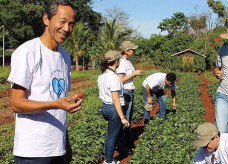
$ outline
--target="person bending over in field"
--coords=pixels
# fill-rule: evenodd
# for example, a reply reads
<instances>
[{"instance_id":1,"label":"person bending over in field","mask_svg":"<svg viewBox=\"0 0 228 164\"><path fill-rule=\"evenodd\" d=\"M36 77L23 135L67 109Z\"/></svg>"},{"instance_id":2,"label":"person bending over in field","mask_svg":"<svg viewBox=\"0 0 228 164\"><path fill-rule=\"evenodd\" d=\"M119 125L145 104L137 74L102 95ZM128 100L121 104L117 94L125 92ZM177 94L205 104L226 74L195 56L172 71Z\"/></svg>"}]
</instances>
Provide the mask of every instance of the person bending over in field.
<instances>
[{"instance_id":1,"label":"person bending over in field","mask_svg":"<svg viewBox=\"0 0 228 164\"><path fill-rule=\"evenodd\" d=\"M197 137L195 141L193 141L193 145L199 147L200 147L195 158L194 159L194 164L227 164L228 162L228 134L226 133L220 133L217 127L213 124L208 122L205 122L198 126L197 131Z\"/></svg>"},{"instance_id":2,"label":"person bending over in field","mask_svg":"<svg viewBox=\"0 0 228 164\"><path fill-rule=\"evenodd\" d=\"M67 134L66 127L67 112L73 113L81 109L81 104L83 100L76 100L76 103L69 103L76 99L78 95L68 96L68 92L71 86L70 82L71 60L69 55L59 44L64 42L72 32L75 21L75 17L76 13L73 5L66 0L55 0L48 5L43 16L43 20L45 27L44 32L42 36L28 41L23 44L16 49L12 56L11 63L11 71L8 80L12 85L11 103L12 109L16 114L16 119L14 143L14 148L13 152L15 161L16 164L34 163L47 164L61 164L68 163L72 160L70 152L66 151L70 146ZM65 154L67 154L66 158L64 159Z\"/></svg>"},{"instance_id":3,"label":"person bending over in field","mask_svg":"<svg viewBox=\"0 0 228 164\"><path fill-rule=\"evenodd\" d=\"M217 57L216 66L214 69L214 74L220 81L219 86L217 90L215 104L215 123L217 126L220 132L228 132L228 75L227 77L228 71L228 44L226 43L218 50ZM220 37L224 39L228 39L228 33L224 33L226 34L221 34Z\"/></svg>"},{"instance_id":4,"label":"person bending over in field","mask_svg":"<svg viewBox=\"0 0 228 164\"><path fill-rule=\"evenodd\" d=\"M159 116L161 119L165 119L166 117L166 101L167 99L164 92L165 87L171 87L171 93L173 101L173 109L176 109L176 91L175 93L176 87L176 76L174 73L170 73L166 74L167 73L157 72L159 73L155 73L149 76L144 80L142 84L143 86L143 91L144 101L145 99L144 105L148 104L147 103L152 105L153 102L152 98L152 94L155 94L158 100L159 104ZM144 109L144 123L146 124L149 122L150 118L150 111Z\"/></svg>"},{"instance_id":5,"label":"person bending over in field","mask_svg":"<svg viewBox=\"0 0 228 164\"><path fill-rule=\"evenodd\" d=\"M105 54L105 58L102 64L101 71L103 72L99 76L98 78L99 96L103 103L101 109L102 114L104 118L104 119L108 121L108 131L106 140L105 145L105 158L104 164L116 164L120 163L120 162L113 159L114 151L114 147L117 140L117 137L119 133L122 126L129 127L129 123L127 119L125 117L123 113L121 105L122 106L124 106L123 87L123 85L119 77L115 74L116 69L119 65L119 59L120 57L118 52L116 51L110 50Z\"/></svg>"}]
</instances>

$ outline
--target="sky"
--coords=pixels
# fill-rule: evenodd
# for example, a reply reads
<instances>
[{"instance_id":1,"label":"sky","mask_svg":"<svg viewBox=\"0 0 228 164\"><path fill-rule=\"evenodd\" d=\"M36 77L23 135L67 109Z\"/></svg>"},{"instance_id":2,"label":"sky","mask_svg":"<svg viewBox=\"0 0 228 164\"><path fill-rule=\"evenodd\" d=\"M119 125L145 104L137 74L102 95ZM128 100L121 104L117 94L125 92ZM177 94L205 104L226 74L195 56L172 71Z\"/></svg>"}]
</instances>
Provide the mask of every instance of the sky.
<instances>
[{"instance_id":1,"label":"sky","mask_svg":"<svg viewBox=\"0 0 228 164\"><path fill-rule=\"evenodd\" d=\"M151 34L159 34L161 31L157 28L159 24L163 19L172 17L174 13L179 12L181 12L185 14L185 16L191 16L193 12L194 14L194 9L197 5L198 14L202 13L203 12L208 12L209 8L207 4L207 0L94 0L94 4L92 6L94 11L98 12L104 15L106 9L112 9L115 7L122 9L120 10L126 12L129 16L130 24L141 33L143 37L148 38L149 38ZM228 5L228 0L220 0L227 8ZM164 34L166 33L162 33L160 34Z\"/></svg>"}]
</instances>

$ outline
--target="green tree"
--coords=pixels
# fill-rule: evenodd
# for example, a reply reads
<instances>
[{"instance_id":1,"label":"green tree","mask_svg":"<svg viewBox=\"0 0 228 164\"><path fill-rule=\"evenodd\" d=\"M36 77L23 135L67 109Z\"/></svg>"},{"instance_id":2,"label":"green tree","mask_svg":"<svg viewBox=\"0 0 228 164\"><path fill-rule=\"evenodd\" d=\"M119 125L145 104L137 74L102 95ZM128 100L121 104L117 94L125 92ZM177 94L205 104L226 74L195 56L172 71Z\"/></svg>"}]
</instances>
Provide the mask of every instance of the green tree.
<instances>
[{"instance_id":1,"label":"green tree","mask_svg":"<svg viewBox=\"0 0 228 164\"><path fill-rule=\"evenodd\" d=\"M42 15L43 9L41 5L33 3L29 3L21 4L20 1L6 0L0 0L0 26L4 25L6 30L6 37L5 35L6 44L5 49L14 48L26 41L38 35L42 29L40 25L40 21L39 21Z\"/></svg>"},{"instance_id":2,"label":"green tree","mask_svg":"<svg viewBox=\"0 0 228 164\"><path fill-rule=\"evenodd\" d=\"M207 0L207 3L210 8L212 8L212 9L214 12L215 13L219 16L217 17L223 18L224 21L226 26L228 26L228 13L225 5L220 1L211 0Z\"/></svg>"},{"instance_id":3,"label":"green tree","mask_svg":"<svg viewBox=\"0 0 228 164\"><path fill-rule=\"evenodd\" d=\"M131 30L133 32L130 35L132 41L137 41L139 37L140 38L142 37L140 33L139 33L136 28L135 30L134 28L130 23L129 16L130 15L125 12L125 11L120 9L120 8L115 6L114 8L110 8L105 10L107 12L104 15L104 19L105 21L103 22L108 22L113 20L116 19L115 24L116 26L121 25L123 30L123 31L127 31Z\"/></svg>"},{"instance_id":4,"label":"green tree","mask_svg":"<svg viewBox=\"0 0 228 164\"><path fill-rule=\"evenodd\" d=\"M104 23L106 24L104 25L102 34L103 34L104 45L105 51L111 50L113 49L117 49L120 45L122 41L129 37L132 32L133 31L129 29L124 31L121 24L117 25L116 24L116 19L114 19Z\"/></svg>"},{"instance_id":5,"label":"green tree","mask_svg":"<svg viewBox=\"0 0 228 164\"><path fill-rule=\"evenodd\" d=\"M15 48L26 41L35 37L40 36L43 32L44 28L43 24L42 17L44 10L44 6L53 0L16 0L18 1L12 0L0 0L0 26L4 25L6 30L7 35L5 36L6 44L6 49L11 48ZM76 17L77 21L83 22L85 26L87 26L94 31L98 31L101 25L101 15L98 13L92 10L92 6L93 2L92 0L75 0L71 1L75 6L77 11L77 15Z\"/></svg>"},{"instance_id":6,"label":"green tree","mask_svg":"<svg viewBox=\"0 0 228 164\"><path fill-rule=\"evenodd\" d=\"M188 22L187 17L183 14L185 13L178 12L177 13L173 13L175 14L171 17L173 18L169 18L163 19L160 23L158 27L161 31L167 31L169 35L170 36L172 37L173 36L178 32L182 31L187 26Z\"/></svg>"},{"instance_id":7,"label":"green tree","mask_svg":"<svg viewBox=\"0 0 228 164\"><path fill-rule=\"evenodd\" d=\"M165 68L172 69L177 68L175 64L177 64L179 68L180 69L178 61L175 61L173 57L170 56L173 54L182 51L188 48L193 42L194 41L192 36L188 34L183 33L179 32L181 33L177 33L172 39L168 39L165 43L161 45L160 52L161 53L156 55L158 55L158 63L155 64L158 65L159 65Z\"/></svg>"},{"instance_id":8,"label":"green tree","mask_svg":"<svg viewBox=\"0 0 228 164\"><path fill-rule=\"evenodd\" d=\"M91 29L87 28L85 28L82 22L77 22L74 27L73 31L69 38L63 43L63 45L70 54L73 54L73 59L75 62L76 68L75 66L76 71L79 71L79 57L85 55L86 51L86 47L88 46L88 42L89 43L92 36L91 33Z\"/></svg>"}]
</instances>

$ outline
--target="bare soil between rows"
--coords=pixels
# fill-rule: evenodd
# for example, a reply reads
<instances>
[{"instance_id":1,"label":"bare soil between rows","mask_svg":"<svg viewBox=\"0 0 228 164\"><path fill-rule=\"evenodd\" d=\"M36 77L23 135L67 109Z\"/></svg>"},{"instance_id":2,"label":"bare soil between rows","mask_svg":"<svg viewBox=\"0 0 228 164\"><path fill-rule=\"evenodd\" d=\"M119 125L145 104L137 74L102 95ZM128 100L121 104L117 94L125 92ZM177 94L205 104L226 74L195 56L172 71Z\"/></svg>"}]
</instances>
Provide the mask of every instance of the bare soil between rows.
<instances>
[{"instance_id":1,"label":"bare soil between rows","mask_svg":"<svg viewBox=\"0 0 228 164\"><path fill-rule=\"evenodd\" d=\"M205 111L204 119L208 122L214 123L215 117L214 108L214 104L213 106L212 101L210 95L209 96L208 91L207 84L210 83L208 80L203 77L203 74L199 75L199 77L202 84L200 88L199 88L201 93L200 97L203 103ZM132 123L132 133L134 141L134 143L135 143L139 142L140 138L139 136L144 132L144 119L143 117L139 124L136 124ZM129 162L131 160L131 156L126 156L122 155L117 152L114 153L115 159L122 161L121 162L121 164L125 164ZM154 111L153 109L150 115L152 119L159 111L159 106L158 102L156 102L154 107ZM167 93L166 91L166 95L170 95L169 89ZM136 152L135 152L133 153L138 153ZM178 86L178 81L177 84Z\"/></svg>"},{"instance_id":2,"label":"bare soil between rows","mask_svg":"<svg viewBox=\"0 0 228 164\"><path fill-rule=\"evenodd\" d=\"M10 106L10 89L7 90L1 91L0 92L0 126L6 124L14 124L15 119L15 115ZM214 113L214 106L212 102L211 98L207 91L209 90L206 86L206 85L211 82L203 78L203 75L199 75L200 80L202 84L203 85L199 88L201 93L201 99L203 103L205 109L205 113L204 117L206 121L214 123L215 118ZM73 79L71 84L71 90L68 95L78 94L76 93L83 91L87 89L91 86L96 85L96 81L90 81L89 78L81 78L79 79ZM132 123L132 131L133 139L135 143L139 142L140 138L139 136L143 133L144 129L144 120L143 117L139 124ZM116 151L114 155L116 159L121 160L121 164L123 164L127 163L131 160L131 156L125 156L117 153ZM158 103L155 103L154 109L151 113L151 117L152 117L157 114L158 110L159 112L159 107ZM155 68L153 67L146 67L146 68L142 70L147 70ZM165 94L169 94L171 93L167 93Z\"/></svg>"},{"instance_id":3,"label":"bare soil between rows","mask_svg":"<svg viewBox=\"0 0 228 164\"><path fill-rule=\"evenodd\" d=\"M0 91L0 126L4 124L9 124L7 123L14 124L15 119L15 115L11 108L10 103L10 98L11 92L9 88L8 90ZM89 78L81 78L77 79L72 79L71 84L71 89L69 93L69 95L77 94L78 93L85 90L89 87L93 85L96 85L96 82L94 81L90 81Z\"/></svg>"}]
</instances>

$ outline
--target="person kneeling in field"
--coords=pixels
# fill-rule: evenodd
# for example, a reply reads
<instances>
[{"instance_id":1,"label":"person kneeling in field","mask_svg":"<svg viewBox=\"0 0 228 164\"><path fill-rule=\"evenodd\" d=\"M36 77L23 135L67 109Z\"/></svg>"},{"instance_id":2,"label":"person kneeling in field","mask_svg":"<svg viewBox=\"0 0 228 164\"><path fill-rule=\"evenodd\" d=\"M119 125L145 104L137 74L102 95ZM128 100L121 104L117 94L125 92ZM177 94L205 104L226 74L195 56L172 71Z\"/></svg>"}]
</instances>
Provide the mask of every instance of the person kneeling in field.
<instances>
[{"instance_id":1,"label":"person kneeling in field","mask_svg":"<svg viewBox=\"0 0 228 164\"><path fill-rule=\"evenodd\" d=\"M176 109L176 91L175 93L176 88L176 84L175 79L176 81L176 76L174 73L170 73L166 74L166 73L159 72L151 75L146 78L143 83L143 94L145 101L144 105L148 104L152 104L153 102L152 98L152 94L155 94L158 100L159 104L159 116L161 119L165 119L166 115L166 97L164 91L165 87L171 87L171 93L173 101L173 109ZM150 111L144 109L144 123L146 124L149 122L150 118Z\"/></svg>"},{"instance_id":2,"label":"person kneeling in field","mask_svg":"<svg viewBox=\"0 0 228 164\"><path fill-rule=\"evenodd\" d=\"M226 133L221 133L219 132L217 127L213 124L208 122L203 122L197 129L197 138L194 142L193 140L193 145L200 147L195 158L194 159L194 164L227 164L228 162L228 134Z\"/></svg>"},{"instance_id":3,"label":"person kneeling in field","mask_svg":"<svg viewBox=\"0 0 228 164\"><path fill-rule=\"evenodd\" d=\"M103 103L101 108L101 112L104 119L108 121L108 129L107 136L105 144L105 158L104 164L119 164L120 162L113 159L114 151L114 147L116 143L118 136L119 133L122 126L127 127L130 125L128 121L123 114L122 107L120 107L125 105L123 94L123 84L120 79L115 72L117 67L119 66L120 61L120 56L118 52L116 51L111 50L106 53L104 61L102 62L101 69L101 73L98 78L99 96Z\"/></svg>"}]
</instances>

